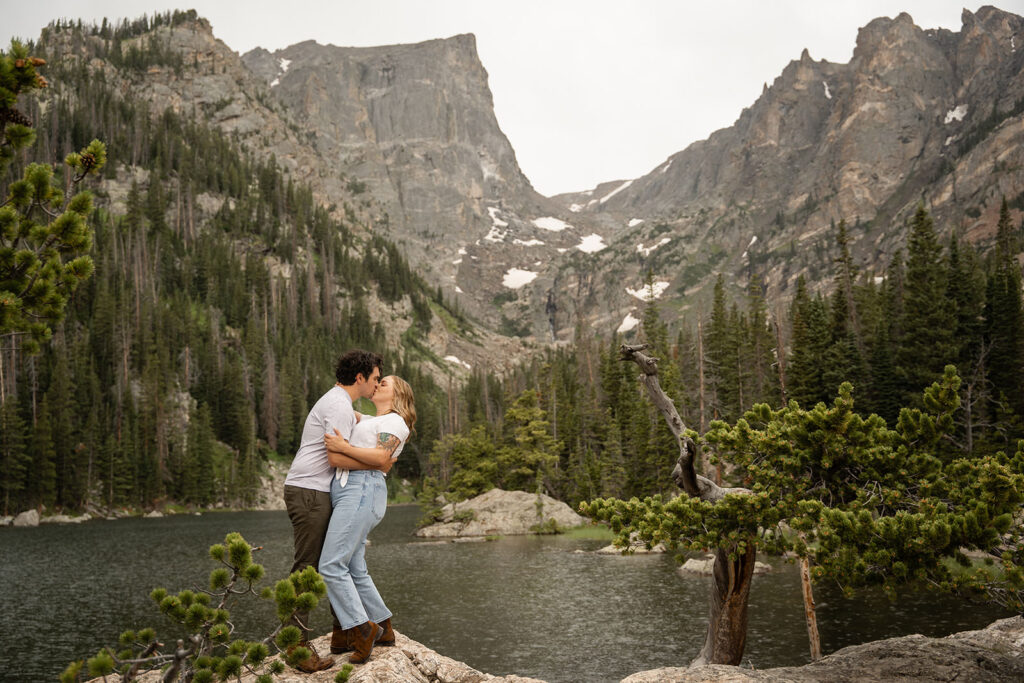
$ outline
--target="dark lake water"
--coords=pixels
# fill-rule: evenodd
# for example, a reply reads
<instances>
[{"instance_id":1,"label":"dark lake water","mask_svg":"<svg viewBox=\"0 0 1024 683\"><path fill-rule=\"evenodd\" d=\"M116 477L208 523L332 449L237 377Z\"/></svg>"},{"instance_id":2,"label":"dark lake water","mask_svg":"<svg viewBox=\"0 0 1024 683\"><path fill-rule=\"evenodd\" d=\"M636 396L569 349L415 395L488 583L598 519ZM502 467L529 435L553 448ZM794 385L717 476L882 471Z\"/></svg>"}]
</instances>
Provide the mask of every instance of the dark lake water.
<instances>
[{"instance_id":1,"label":"dark lake water","mask_svg":"<svg viewBox=\"0 0 1024 683\"><path fill-rule=\"evenodd\" d=\"M557 537L511 537L485 543L428 545L411 537L419 509L393 506L372 536L366 559L377 585L393 613L395 628L441 653L493 674L515 673L554 682L615 681L638 670L687 664L701 648L707 619L709 579L681 578L672 559L664 556L605 556L573 551L597 549L603 542ZM266 585L284 577L291 564L292 536L285 512L248 512L89 522L79 525L46 525L33 529L0 528L0 681L53 681L71 659L89 657L101 646L114 643L122 629L152 626L163 639L177 634L147 596L158 585L173 591L204 584L213 566L206 549L237 530L252 544L265 546L256 556L267 570ZM933 593L908 594L893 604L879 593L863 592L850 601L828 585L816 588L819 624L824 652L883 637L915 633L936 636L984 626L1007 613ZM760 558L771 563L776 571L754 579L750 603L750 623L744 664L758 668L806 663L809 657L796 567L773 558ZM271 631L274 617L270 604L255 599L231 610L240 636L254 638ZM315 612L315 632L328 633L331 621L324 605Z\"/></svg>"}]
</instances>

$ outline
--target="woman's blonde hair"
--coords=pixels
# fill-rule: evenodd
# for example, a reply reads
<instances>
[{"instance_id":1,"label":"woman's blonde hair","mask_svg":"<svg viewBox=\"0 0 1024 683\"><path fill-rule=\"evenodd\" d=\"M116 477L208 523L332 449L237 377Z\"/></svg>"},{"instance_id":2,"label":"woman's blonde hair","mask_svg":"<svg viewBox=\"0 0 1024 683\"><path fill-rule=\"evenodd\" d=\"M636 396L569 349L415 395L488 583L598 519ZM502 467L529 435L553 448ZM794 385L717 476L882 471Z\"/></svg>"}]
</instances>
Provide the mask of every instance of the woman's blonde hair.
<instances>
[{"instance_id":1,"label":"woman's blonde hair","mask_svg":"<svg viewBox=\"0 0 1024 683\"><path fill-rule=\"evenodd\" d=\"M414 426L417 420L413 391L409 383L397 376L393 375L390 378L393 384L393 391L392 410L398 414L406 423L410 430L410 439L414 430Z\"/></svg>"}]
</instances>

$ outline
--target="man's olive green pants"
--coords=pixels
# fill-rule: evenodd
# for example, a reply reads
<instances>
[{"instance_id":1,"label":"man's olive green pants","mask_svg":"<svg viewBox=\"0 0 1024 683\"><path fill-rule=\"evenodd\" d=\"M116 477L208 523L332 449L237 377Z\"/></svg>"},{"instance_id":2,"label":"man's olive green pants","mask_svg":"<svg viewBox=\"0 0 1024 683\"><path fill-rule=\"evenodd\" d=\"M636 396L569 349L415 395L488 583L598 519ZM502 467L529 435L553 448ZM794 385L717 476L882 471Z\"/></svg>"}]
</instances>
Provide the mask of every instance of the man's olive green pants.
<instances>
[{"instance_id":1,"label":"man's olive green pants","mask_svg":"<svg viewBox=\"0 0 1024 683\"><path fill-rule=\"evenodd\" d=\"M289 518L293 527L294 541L294 561L291 571L293 573L311 566L315 569L319 566L320 557L332 512L330 493L288 485L284 489L284 498ZM309 639L309 617L308 612L296 614L301 623L292 622L303 631L304 641ZM331 611L334 628L340 629L340 624L332 608Z\"/></svg>"}]
</instances>

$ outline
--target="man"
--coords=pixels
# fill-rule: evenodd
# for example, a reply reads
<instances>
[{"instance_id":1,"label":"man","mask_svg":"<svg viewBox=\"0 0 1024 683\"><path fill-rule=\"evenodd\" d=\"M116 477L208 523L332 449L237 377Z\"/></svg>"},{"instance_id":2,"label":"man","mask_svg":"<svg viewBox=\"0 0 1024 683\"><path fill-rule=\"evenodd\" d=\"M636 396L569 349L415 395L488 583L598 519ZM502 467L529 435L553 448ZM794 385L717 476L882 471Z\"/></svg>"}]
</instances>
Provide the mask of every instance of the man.
<instances>
[{"instance_id":1,"label":"man","mask_svg":"<svg viewBox=\"0 0 1024 683\"><path fill-rule=\"evenodd\" d=\"M336 470L329 465L324 437L335 430L348 440L357 421L353 407L353 400L372 397L381 378L382 358L378 354L357 349L346 352L338 359L335 370L337 383L317 401L306 418L299 447L285 481L284 498L293 529L295 549L292 573L308 566L318 567L322 549L332 512L329 486ZM311 656L298 664L296 668L306 673L313 673L333 666L333 658L321 658L309 645L308 612L298 615L303 636L300 646L310 648ZM357 461L351 461L348 469L371 469ZM335 632L340 632L340 624L332 611Z\"/></svg>"}]
</instances>

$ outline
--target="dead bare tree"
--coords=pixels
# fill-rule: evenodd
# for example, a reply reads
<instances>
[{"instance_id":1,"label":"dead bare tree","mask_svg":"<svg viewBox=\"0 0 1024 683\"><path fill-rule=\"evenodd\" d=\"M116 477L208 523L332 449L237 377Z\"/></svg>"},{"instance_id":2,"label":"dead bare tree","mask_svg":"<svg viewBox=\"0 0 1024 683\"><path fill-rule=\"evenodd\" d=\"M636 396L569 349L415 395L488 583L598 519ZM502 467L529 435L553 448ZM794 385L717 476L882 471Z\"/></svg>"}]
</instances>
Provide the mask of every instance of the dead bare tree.
<instances>
[{"instance_id":1,"label":"dead bare tree","mask_svg":"<svg viewBox=\"0 0 1024 683\"><path fill-rule=\"evenodd\" d=\"M747 632L747 611L750 588L754 573L756 550L751 543L743 553L736 547L722 546L715 548L709 624L703 648L691 665L716 664L738 665L741 661ZM720 501L729 494L751 494L749 489L722 487L696 472L697 445L686 433L686 428L673 402L661 387L658 377L658 359L642 353L649 345L624 345L620 345L620 360L635 363L643 371L639 379L644 386L651 401L662 414L678 442L680 453L672 473L674 481L689 496L712 502Z\"/></svg>"}]
</instances>

